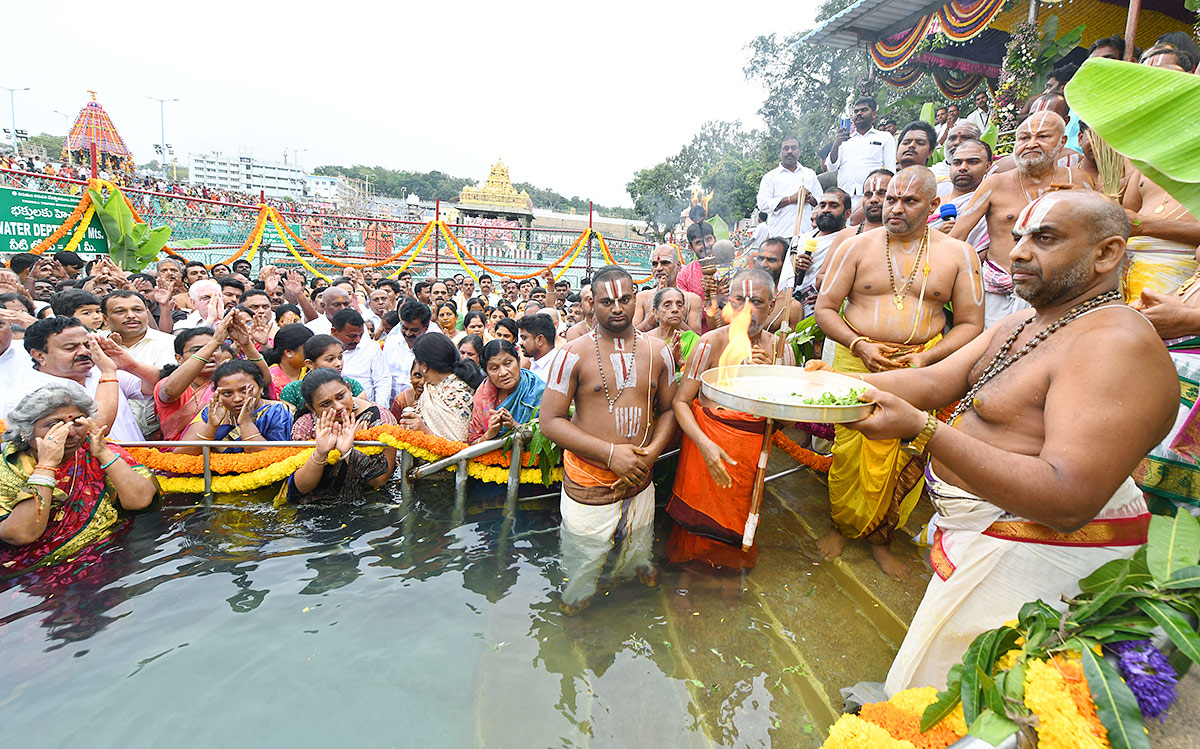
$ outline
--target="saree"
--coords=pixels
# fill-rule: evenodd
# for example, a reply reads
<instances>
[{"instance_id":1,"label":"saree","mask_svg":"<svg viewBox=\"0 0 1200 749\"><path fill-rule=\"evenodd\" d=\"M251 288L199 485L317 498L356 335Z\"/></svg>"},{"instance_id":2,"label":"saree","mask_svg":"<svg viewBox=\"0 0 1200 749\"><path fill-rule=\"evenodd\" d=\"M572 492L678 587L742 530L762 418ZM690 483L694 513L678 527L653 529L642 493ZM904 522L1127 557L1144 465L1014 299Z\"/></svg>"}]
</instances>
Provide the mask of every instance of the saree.
<instances>
[{"instance_id":1,"label":"saree","mask_svg":"<svg viewBox=\"0 0 1200 749\"><path fill-rule=\"evenodd\" d=\"M1200 514L1200 466L1195 462L1200 453L1200 415L1196 407L1200 385L1200 338L1190 338L1168 343L1168 351L1176 368L1180 387L1180 399L1175 422L1168 436L1142 459L1132 474L1138 487L1144 492L1151 511L1157 514L1173 515L1178 507L1194 515Z\"/></svg>"},{"instance_id":2,"label":"saree","mask_svg":"<svg viewBox=\"0 0 1200 749\"><path fill-rule=\"evenodd\" d=\"M900 448L900 440L870 440L852 429L835 425L832 452L833 458L828 481L832 520L838 531L848 538L860 538L877 545L889 544L896 528L904 524L920 497L924 484L924 459L905 454ZM834 370L847 373L865 373L869 371L860 359L839 343L834 353ZM927 350L941 340L941 334L921 345L901 346L905 353Z\"/></svg>"},{"instance_id":3,"label":"saree","mask_svg":"<svg viewBox=\"0 0 1200 749\"><path fill-rule=\"evenodd\" d=\"M492 411L502 408L508 411L519 425L530 421L537 412L545 386L544 381L529 369L520 369L519 383L502 402L499 398L499 392L489 379L485 379L474 395L472 415L468 431L468 443L475 443L487 432L489 417ZM510 430L502 428L498 436L502 436Z\"/></svg>"},{"instance_id":4,"label":"saree","mask_svg":"<svg viewBox=\"0 0 1200 749\"><path fill-rule=\"evenodd\" d=\"M355 448L336 465L324 467L321 479L312 491L303 494L295 487L292 475L288 478L283 489L276 498L276 507L288 502L298 504L325 502L353 501L374 490L368 483L387 471L388 461L383 452L368 456ZM382 424L395 425L396 421L390 411L372 403L356 416L356 430L368 429ZM315 440L315 426L313 413L305 413L297 419L292 429L291 438L295 440Z\"/></svg>"},{"instance_id":5,"label":"saree","mask_svg":"<svg viewBox=\"0 0 1200 749\"><path fill-rule=\"evenodd\" d=\"M100 464L85 447L79 449L73 458L65 459L55 472L57 485L53 492L46 529L35 543L13 547L0 541L0 577L9 577L67 560L74 560L76 568L94 562L111 536L126 524L119 516L116 493ZM18 451L14 443L5 443L0 449L0 520L4 519L22 502L36 499L36 494L25 484L37 464L31 452ZM147 478L152 478L149 470L137 463L122 448L112 445L118 456Z\"/></svg>"},{"instance_id":6,"label":"saree","mask_svg":"<svg viewBox=\"0 0 1200 749\"><path fill-rule=\"evenodd\" d=\"M698 447L686 434L683 439L674 483L666 511L676 523L668 539L665 554L669 563L682 564L697 561L719 568L738 570L751 569L755 564L758 551L757 543L746 553L741 548L746 521L750 513L757 466L765 431L764 418L731 410L703 407L697 398L690 404L693 415L704 434L720 446L737 464L725 466L733 482L727 490L716 484Z\"/></svg>"},{"instance_id":7,"label":"saree","mask_svg":"<svg viewBox=\"0 0 1200 749\"><path fill-rule=\"evenodd\" d=\"M417 411L430 433L453 441L466 442L472 413L474 393L466 383L455 375L449 374L436 384L426 383L422 394L416 405Z\"/></svg>"},{"instance_id":8,"label":"saree","mask_svg":"<svg viewBox=\"0 0 1200 749\"><path fill-rule=\"evenodd\" d=\"M211 381L202 388L191 385L174 401L168 402L162 399L161 390L167 380L163 379L154 387L154 406L160 420L161 429L164 440L175 441L180 440L187 427L211 400L214 390Z\"/></svg>"}]
</instances>

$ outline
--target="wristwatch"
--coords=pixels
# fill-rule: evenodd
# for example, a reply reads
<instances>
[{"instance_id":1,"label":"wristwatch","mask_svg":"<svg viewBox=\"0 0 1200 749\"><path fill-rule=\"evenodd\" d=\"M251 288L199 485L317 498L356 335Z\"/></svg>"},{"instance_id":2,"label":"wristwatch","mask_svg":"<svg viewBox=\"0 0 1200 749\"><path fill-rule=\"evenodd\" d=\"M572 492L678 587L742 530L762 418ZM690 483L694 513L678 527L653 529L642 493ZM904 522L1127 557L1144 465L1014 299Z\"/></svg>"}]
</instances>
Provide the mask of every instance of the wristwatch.
<instances>
[{"instance_id":1,"label":"wristwatch","mask_svg":"<svg viewBox=\"0 0 1200 749\"><path fill-rule=\"evenodd\" d=\"M914 456L919 456L923 454L928 443L938 427L939 423L934 414L927 414L927 419L925 425L917 435L911 440L902 440L899 446L902 451Z\"/></svg>"}]
</instances>

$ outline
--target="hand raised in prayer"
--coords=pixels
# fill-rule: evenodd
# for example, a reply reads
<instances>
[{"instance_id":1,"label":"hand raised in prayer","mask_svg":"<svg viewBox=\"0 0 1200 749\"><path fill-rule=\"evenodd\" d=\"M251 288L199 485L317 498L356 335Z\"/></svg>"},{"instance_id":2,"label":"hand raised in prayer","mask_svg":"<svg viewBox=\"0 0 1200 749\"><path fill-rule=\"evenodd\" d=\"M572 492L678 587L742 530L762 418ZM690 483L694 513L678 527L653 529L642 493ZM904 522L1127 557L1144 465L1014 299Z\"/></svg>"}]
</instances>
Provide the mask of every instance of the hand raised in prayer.
<instances>
[{"instance_id":1,"label":"hand raised in prayer","mask_svg":"<svg viewBox=\"0 0 1200 749\"><path fill-rule=\"evenodd\" d=\"M341 412L340 428L338 432L336 446L343 456L348 455L350 451L354 449L354 443L356 428L356 423L351 409Z\"/></svg>"},{"instance_id":2,"label":"hand raised in prayer","mask_svg":"<svg viewBox=\"0 0 1200 749\"><path fill-rule=\"evenodd\" d=\"M756 345L752 348L751 364L774 364L774 351L764 349Z\"/></svg>"},{"instance_id":3,"label":"hand raised in prayer","mask_svg":"<svg viewBox=\"0 0 1200 749\"><path fill-rule=\"evenodd\" d=\"M283 283L286 299L293 304L297 303L300 297L304 292L304 285L303 280L296 272L292 271L287 274L284 278Z\"/></svg>"},{"instance_id":4,"label":"hand raised in prayer","mask_svg":"<svg viewBox=\"0 0 1200 749\"><path fill-rule=\"evenodd\" d=\"M896 439L909 440L915 438L925 426L929 415L894 394L869 387L860 397L860 401L876 403L876 407L869 416L862 420L843 425L859 432L869 439L878 440Z\"/></svg>"},{"instance_id":5,"label":"hand raised in prayer","mask_svg":"<svg viewBox=\"0 0 1200 749\"><path fill-rule=\"evenodd\" d=\"M328 409L314 420L314 437L316 444L313 457L313 461L324 464L330 452L337 447L337 440L340 429L340 423L332 409Z\"/></svg>"},{"instance_id":6,"label":"hand raised in prayer","mask_svg":"<svg viewBox=\"0 0 1200 749\"><path fill-rule=\"evenodd\" d=\"M205 423L211 426L218 426L225 423L229 415L229 411L215 396L210 402L208 409L208 414Z\"/></svg>"},{"instance_id":7,"label":"hand raised in prayer","mask_svg":"<svg viewBox=\"0 0 1200 749\"><path fill-rule=\"evenodd\" d=\"M697 445L704 459L709 472L714 481L720 488L727 489L731 487L733 482L725 466L726 461L731 465L737 465L736 461L731 458L722 448L710 439L705 439L703 444Z\"/></svg>"},{"instance_id":8,"label":"hand raised in prayer","mask_svg":"<svg viewBox=\"0 0 1200 749\"><path fill-rule=\"evenodd\" d=\"M1147 290L1143 290L1139 299L1132 305L1142 313L1154 326L1157 333L1164 339L1176 338L1193 335L1200 333L1200 310L1180 302L1178 296L1162 294Z\"/></svg>"},{"instance_id":9,"label":"hand raised in prayer","mask_svg":"<svg viewBox=\"0 0 1200 749\"><path fill-rule=\"evenodd\" d=\"M218 341L223 342L231 337L231 330L235 324L236 316L236 310L231 310L215 325L214 336Z\"/></svg>"},{"instance_id":10,"label":"hand raised in prayer","mask_svg":"<svg viewBox=\"0 0 1200 749\"><path fill-rule=\"evenodd\" d=\"M244 434L246 429L255 425L255 416L259 403L259 399L255 397L247 397L243 402L238 414L237 422Z\"/></svg>"},{"instance_id":11,"label":"hand raised in prayer","mask_svg":"<svg viewBox=\"0 0 1200 749\"><path fill-rule=\"evenodd\" d=\"M60 422L49 429L44 437L35 438L35 446L38 464L57 467L62 461L66 441L72 422Z\"/></svg>"},{"instance_id":12,"label":"hand raised in prayer","mask_svg":"<svg viewBox=\"0 0 1200 749\"><path fill-rule=\"evenodd\" d=\"M681 341L681 332L677 329L671 336L667 343L676 367L677 371L682 369L684 365L684 358L682 354Z\"/></svg>"},{"instance_id":13,"label":"hand raised in prayer","mask_svg":"<svg viewBox=\"0 0 1200 749\"><path fill-rule=\"evenodd\" d=\"M270 320L260 318L256 316L251 319L249 331L249 337L253 344L260 350L268 346L270 330Z\"/></svg>"},{"instance_id":14,"label":"hand raised in prayer","mask_svg":"<svg viewBox=\"0 0 1200 749\"><path fill-rule=\"evenodd\" d=\"M28 293L21 282L19 276L10 270L4 269L0 269L0 293L14 293L28 297Z\"/></svg>"},{"instance_id":15,"label":"hand raised in prayer","mask_svg":"<svg viewBox=\"0 0 1200 749\"><path fill-rule=\"evenodd\" d=\"M118 367L114 361L105 351L102 347L101 341L104 341L115 346L116 344L95 333L90 333L88 336L87 346L93 362L100 370L102 377L107 378L114 377Z\"/></svg>"},{"instance_id":16,"label":"hand raised in prayer","mask_svg":"<svg viewBox=\"0 0 1200 749\"><path fill-rule=\"evenodd\" d=\"M8 323L11 325L18 325L26 329L35 322L37 319L23 310L12 310L5 308L0 308L0 320Z\"/></svg>"},{"instance_id":17,"label":"hand raised in prayer","mask_svg":"<svg viewBox=\"0 0 1200 749\"><path fill-rule=\"evenodd\" d=\"M136 365L136 361L129 351L120 345L112 338L93 333L89 335L89 338L94 338L101 351L111 360L117 369L128 370Z\"/></svg>"}]
</instances>

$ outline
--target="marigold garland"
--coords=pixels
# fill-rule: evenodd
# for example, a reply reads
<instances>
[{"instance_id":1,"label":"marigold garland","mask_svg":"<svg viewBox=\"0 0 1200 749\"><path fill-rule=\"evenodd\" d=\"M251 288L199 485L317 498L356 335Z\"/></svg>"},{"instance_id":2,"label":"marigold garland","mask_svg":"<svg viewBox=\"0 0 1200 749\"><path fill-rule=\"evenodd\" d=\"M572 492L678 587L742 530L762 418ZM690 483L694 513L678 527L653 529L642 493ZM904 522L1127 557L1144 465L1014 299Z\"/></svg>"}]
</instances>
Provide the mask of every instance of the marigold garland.
<instances>
[{"instance_id":1,"label":"marigold garland","mask_svg":"<svg viewBox=\"0 0 1200 749\"><path fill-rule=\"evenodd\" d=\"M297 251L286 235L281 227L283 223L276 209L268 208L269 216L276 232L282 242L287 248L296 260L307 270L311 273L324 279L329 282L331 279L308 263Z\"/></svg>"},{"instance_id":2,"label":"marigold garland","mask_svg":"<svg viewBox=\"0 0 1200 749\"><path fill-rule=\"evenodd\" d=\"M611 253L604 237L600 232L594 232L597 238L603 255L609 264L615 265L619 265ZM641 279L634 279L635 285L640 285L653 279L653 274L651 274Z\"/></svg>"},{"instance_id":3,"label":"marigold garland","mask_svg":"<svg viewBox=\"0 0 1200 749\"><path fill-rule=\"evenodd\" d=\"M355 268L360 269L370 267L381 267L397 260L419 244L423 245L423 241L436 223L431 221L426 224L418 235L404 248L381 260L359 264L341 262L326 256L317 249L306 243L291 230L290 226L284 223L283 228L296 244L300 246L319 259L331 265L344 268Z\"/></svg>"},{"instance_id":4,"label":"marigold garland","mask_svg":"<svg viewBox=\"0 0 1200 749\"><path fill-rule=\"evenodd\" d=\"M1106 730L1099 720L1080 660L1056 656L1049 660L1029 659L1025 677L1025 704L1037 717L1038 746L1042 749L1098 749L1110 747Z\"/></svg>"},{"instance_id":5,"label":"marigold garland","mask_svg":"<svg viewBox=\"0 0 1200 749\"><path fill-rule=\"evenodd\" d=\"M84 238L95 212L95 208L94 204L89 204L88 208L80 220L73 235L64 248L64 251L73 251L77 248Z\"/></svg>"},{"instance_id":6,"label":"marigold garland","mask_svg":"<svg viewBox=\"0 0 1200 749\"><path fill-rule=\"evenodd\" d=\"M547 270L552 270L565 260L585 241L590 233L600 237L600 233L590 229L585 229L565 253L548 266L532 273L521 275L508 274L492 268L475 257L470 252L453 233L448 233L448 241L452 241L457 248L461 252L479 267L491 274L501 276L513 280L522 280L535 278Z\"/></svg>"},{"instance_id":7,"label":"marigold garland","mask_svg":"<svg viewBox=\"0 0 1200 749\"><path fill-rule=\"evenodd\" d=\"M88 193L84 192L78 204L59 227L51 234L31 248L29 252L34 255L40 255L46 250L50 248L66 235L82 218L85 212L91 205L91 199Z\"/></svg>"},{"instance_id":8,"label":"marigold garland","mask_svg":"<svg viewBox=\"0 0 1200 749\"><path fill-rule=\"evenodd\" d=\"M804 448L780 431L775 431L772 438L773 445L782 449L790 456L798 462L820 473L828 473L832 462L832 456L823 456Z\"/></svg>"}]
</instances>

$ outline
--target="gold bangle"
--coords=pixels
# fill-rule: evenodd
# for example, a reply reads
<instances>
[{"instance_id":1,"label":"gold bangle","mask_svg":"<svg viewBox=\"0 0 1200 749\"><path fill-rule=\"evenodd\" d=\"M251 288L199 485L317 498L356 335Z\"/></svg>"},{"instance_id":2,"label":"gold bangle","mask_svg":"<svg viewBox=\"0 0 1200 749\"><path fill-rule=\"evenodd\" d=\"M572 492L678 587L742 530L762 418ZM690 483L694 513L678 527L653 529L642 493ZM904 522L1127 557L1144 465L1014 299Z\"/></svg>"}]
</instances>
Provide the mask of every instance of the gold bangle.
<instances>
[{"instance_id":1,"label":"gold bangle","mask_svg":"<svg viewBox=\"0 0 1200 749\"><path fill-rule=\"evenodd\" d=\"M848 351L852 354L854 353L854 349L857 343L870 340L868 336L860 335L851 341L848 347Z\"/></svg>"}]
</instances>

